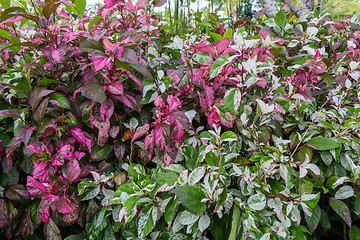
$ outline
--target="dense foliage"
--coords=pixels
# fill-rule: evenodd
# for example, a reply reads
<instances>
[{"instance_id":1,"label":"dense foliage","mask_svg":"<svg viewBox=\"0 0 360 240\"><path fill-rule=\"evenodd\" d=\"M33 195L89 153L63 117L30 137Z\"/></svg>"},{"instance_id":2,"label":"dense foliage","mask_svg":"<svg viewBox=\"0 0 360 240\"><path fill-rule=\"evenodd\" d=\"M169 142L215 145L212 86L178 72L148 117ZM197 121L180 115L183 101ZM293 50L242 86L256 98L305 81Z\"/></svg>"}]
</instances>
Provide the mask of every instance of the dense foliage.
<instances>
[{"instance_id":1,"label":"dense foliage","mask_svg":"<svg viewBox=\"0 0 360 240\"><path fill-rule=\"evenodd\" d=\"M0 155L1 159L0 188L0 236L7 239L228 239L318 239L328 236L353 240L359 238L360 190L360 114L359 93L360 31L356 17L333 23L325 16L309 15L307 21L294 25L288 22L292 15L283 8L273 19L257 13L254 19L241 19L229 30L214 13L206 25L198 18L198 26L182 36L172 36L167 25L157 21L152 9L166 1L106 1L95 15L85 12L85 1L19 1L17 6L3 6L0 18L0 98Z\"/></svg>"}]
</instances>

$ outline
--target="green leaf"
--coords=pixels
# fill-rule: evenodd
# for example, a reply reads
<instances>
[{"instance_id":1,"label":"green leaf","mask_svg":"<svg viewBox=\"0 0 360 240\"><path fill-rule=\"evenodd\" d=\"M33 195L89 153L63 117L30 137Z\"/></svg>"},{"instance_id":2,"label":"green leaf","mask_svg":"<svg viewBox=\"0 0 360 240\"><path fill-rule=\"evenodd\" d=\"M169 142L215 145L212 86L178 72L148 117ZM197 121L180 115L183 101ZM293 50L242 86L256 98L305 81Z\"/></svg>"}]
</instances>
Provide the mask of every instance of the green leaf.
<instances>
[{"instance_id":1,"label":"green leaf","mask_svg":"<svg viewBox=\"0 0 360 240\"><path fill-rule=\"evenodd\" d=\"M91 30L93 26L96 22L102 18L102 16L100 15L92 19L89 23L87 28L89 33L90 31L91 33Z\"/></svg>"},{"instance_id":2,"label":"green leaf","mask_svg":"<svg viewBox=\"0 0 360 240\"><path fill-rule=\"evenodd\" d=\"M46 238L46 239L51 240L59 240L63 238L61 238L60 229L58 227L50 217L49 223L44 226L44 234Z\"/></svg>"},{"instance_id":3,"label":"green leaf","mask_svg":"<svg viewBox=\"0 0 360 240\"><path fill-rule=\"evenodd\" d=\"M51 93L50 100L55 100L60 106L61 107L66 109L70 109L70 105L68 100L64 95L57 93L53 93L52 95Z\"/></svg>"},{"instance_id":4,"label":"green leaf","mask_svg":"<svg viewBox=\"0 0 360 240\"><path fill-rule=\"evenodd\" d=\"M328 138L323 137L319 136L321 137L316 137L309 140L306 144L311 147L317 150L328 150L335 149L341 146L340 144L333 140Z\"/></svg>"},{"instance_id":5,"label":"green leaf","mask_svg":"<svg viewBox=\"0 0 360 240\"><path fill-rule=\"evenodd\" d=\"M19 7L11 7L9 8L8 8L1 12L1 16L0 20L3 21L7 20L9 18L13 17L18 16L24 13L26 14L26 12L23 8Z\"/></svg>"},{"instance_id":6,"label":"green leaf","mask_svg":"<svg viewBox=\"0 0 360 240\"><path fill-rule=\"evenodd\" d=\"M0 3L3 9L5 9L10 8L11 4L11 0L0 0Z\"/></svg>"},{"instance_id":7,"label":"green leaf","mask_svg":"<svg viewBox=\"0 0 360 240\"><path fill-rule=\"evenodd\" d=\"M198 22L197 27L211 27L213 26L209 23L203 22L199 23Z\"/></svg>"},{"instance_id":8,"label":"green leaf","mask_svg":"<svg viewBox=\"0 0 360 240\"><path fill-rule=\"evenodd\" d=\"M139 72L144 76L147 78L149 78L153 80L155 79L153 74L151 72L146 66L138 64L130 63L128 62L129 65Z\"/></svg>"},{"instance_id":9,"label":"green leaf","mask_svg":"<svg viewBox=\"0 0 360 240\"><path fill-rule=\"evenodd\" d=\"M211 152L206 153L205 158L205 162L210 166L216 166L217 164L217 158L214 152L210 151Z\"/></svg>"},{"instance_id":10,"label":"green leaf","mask_svg":"<svg viewBox=\"0 0 360 240\"><path fill-rule=\"evenodd\" d=\"M140 238L144 238L146 236L152 231L155 226L155 223L153 218L155 217L156 220L156 216L153 216L157 214L156 209L154 211L154 207L151 207L150 209L141 213L137 223L138 225L138 235Z\"/></svg>"},{"instance_id":11,"label":"green leaf","mask_svg":"<svg viewBox=\"0 0 360 240\"><path fill-rule=\"evenodd\" d=\"M172 193L173 193L179 198L180 202L184 205L187 210L198 215L202 215L203 213L206 209L206 204L200 201L202 200L202 199L206 197L206 196L202 190L194 186L182 186L173 190Z\"/></svg>"},{"instance_id":12,"label":"green leaf","mask_svg":"<svg viewBox=\"0 0 360 240\"><path fill-rule=\"evenodd\" d=\"M79 15L83 16L84 14L84 13L86 6L86 0L74 0L74 4L75 8L77 11Z\"/></svg>"},{"instance_id":13,"label":"green leaf","mask_svg":"<svg viewBox=\"0 0 360 240\"><path fill-rule=\"evenodd\" d=\"M274 20L277 25L283 29L284 29L284 28L286 24L286 16L284 14L283 10L281 10L275 15Z\"/></svg>"},{"instance_id":14,"label":"green leaf","mask_svg":"<svg viewBox=\"0 0 360 240\"><path fill-rule=\"evenodd\" d=\"M227 54L223 56L218 58L213 64L211 67L210 72L210 78L213 78L217 76L221 70L223 65L228 61L229 55Z\"/></svg>"},{"instance_id":15,"label":"green leaf","mask_svg":"<svg viewBox=\"0 0 360 240\"><path fill-rule=\"evenodd\" d=\"M240 106L241 101L241 97L242 98L240 90L238 88L234 88L227 91L227 93L225 95L224 100L223 98L226 107L230 112L231 113L235 115L235 113L236 115Z\"/></svg>"},{"instance_id":16,"label":"green leaf","mask_svg":"<svg viewBox=\"0 0 360 240\"><path fill-rule=\"evenodd\" d=\"M316 230L319 224L321 216L321 209L317 204L316 206L313 212L312 211L312 216L310 217L305 214L305 219L307 223L308 228L312 234L315 230Z\"/></svg>"},{"instance_id":17,"label":"green leaf","mask_svg":"<svg viewBox=\"0 0 360 240\"><path fill-rule=\"evenodd\" d=\"M92 53L97 50L103 52L104 52L104 48L102 43L93 39L86 39L79 46L81 50L88 53Z\"/></svg>"},{"instance_id":18,"label":"green leaf","mask_svg":"<svg viewBox=\"0 0 360 240\"><path fill-rule=\"evenodd\" d=\"M172 200L171 198L165 208L165 214L164 212L165 221L168 223L172 222L174 218L177 211L178 204L177 202L173 197Z\"/></svg>"},{"instance_id":19,"label":"green leaf","mask_svg":"<svg viewBox=\"0 0 360 240\"><path fill-rule=\"evenodd\" d=\"M9 32L2 29L0 29L0 36L1 36L8 39L9 40L11 36L11 34Z\"/></svg>"},{"instance_id":20,"label":"green leaf","mask_svg":"<svg viewBox=\"0 0 360 240\"><path fill-rule=\"evenodd\" d=\"M358 227L354 226L350 229L349 236L349 240L360 240L360 229Z\"/></svg>"},{"instance_id":21,"label":"green leaf","mask_svg":"<svg viewBox=\"0 0 360 240\"><path fill-rule=\"evenodd\" d=\"M90 200L91 199L95 197L99 194L100 190L100 185L95 185L97 186L91 186L87 187L87 189L81 194L79 196L80 201Z\"/></svg>"},{"instance_id":22,"label":"green leaf","mask_svg":"<svg viewBox=\"0 0 360 240\"><path fill-rule=\"evenodd\" d=\"M230 28L229 27L225 33L224 33L223 37L224 39L227 38L230 40L232 39L233 33L232 29Z\"/></svg>"},{"instance_id":23,"label":"green leaf","mask_svg":"<svg viewBox=\"0 0 360 240\"><path fill-rule=\"evenodd\" d=\"M102 103L106 100L106 94L105 94L103 85L97 82L91 82L84 85L81 90L82 95L92 100Z\"/></svg>"},{"instance_id":24,"label":"green leaf","mask_svg":"<svg viewBox=\"0 0 360 240\"><path fill-rule=\"evenodd\" d=\"M256 210L258 211L263 209L266 205L266 198L264 194L260 193L253 195L251 195L248 200L248 205L251 209Z\"/></svg>"},{"instance_id":25,"label":"green leaf","mask_svg":"<svg viewBox=\"0 0 360 240\"><path fill-rule=\"evenodd\" d=\"M335 199L331 198L330 201L330 205L333 209L346 223L350 228L352 223L351 217L351 214L349 210L349 209L345 203L340 200Z\"/></svg>"},{"instance_id":26,"label":"green leaf","mask_svg":"<svg viewBox=\"0 0 360 240\"><path fill-rule=\"evenodd\" d=\"M184 154L186 167L190 170L192 170L199 166L200 164L200 162L198 160L198 154L197 150L193 147L189 145L186 145L184 148Z\"/></svg>"},{"instance_id":27,"label":"green leaf","mask_svg":"<svg viewBox=\"0 0 360 240\"><path fill-rule=\"evenodd\" d=\"M86 238L84 236L80 235L71 235L63 239L66 240L83 240Z\"/></svg>"},{"instance_id":28,"label":"green leaf","mask_svg":"<svg viewBox=\"0 0 360 240\"><path fill-rule=\"evenodd\" d=\"M214 32L210 32L211 37L218 42L219 42L225 38L226 37L224 37L219 34Z\"/></svg>"},{"instance_id":29,"label":"green leaf","mask_svg":"<svg viewBox=\"0 0 360 240\"><path fill-rule=\"evenodd\" d=\"M95 146L92 151L92 155L90 161L91 162L97 162L108 158L112 152L112 150L109 144L107 144L102 147L96 146Z\"/></svg>"},{"instance_id":30,"label":"green leaf","mask_svg":"<svg viewBox=\"0 0 360 240\"><path fill-rule=\"evenodd\" d=\"M226 131L228 132L225 132L221 135L220 140L224 141L225 140L229 141L230 138L232 140L235 139L237 140L237 136L234 132L230 131Z\"/></svg>"},{"instance_id":31,"label":"green leaf","mask_svg":"<svg viewBox=\"0 0 360 240\"><path fill-rule=\"evenodd\" d=\"M322 227L326 230L329 230L331 227L331 225L329 217L326 211L322 209L321 210L321 216L320 223Z\"/></svg>"},{"instance_id":32,"label":"green leaf","mask_svg":"<svg viewBox=\"0 0 360 240\"><path fill-rule=\"evenodd\" d=\"M333 160L333 158L330 152L328 151L322 151L320 155L321 157L321 158L326 165L329 166Z\"/></svg>"},{"instance_id":33,"label":"green leaf","mask_svg":"<svg viewBox=\"0 0 360 240\"><path fill-rule=\"evenodd\" d=\"M354 205L355 209L355 210L360 217L360 194L359 192L356 196L355 201L355 207Z\"/></svg>"}]
</instances>

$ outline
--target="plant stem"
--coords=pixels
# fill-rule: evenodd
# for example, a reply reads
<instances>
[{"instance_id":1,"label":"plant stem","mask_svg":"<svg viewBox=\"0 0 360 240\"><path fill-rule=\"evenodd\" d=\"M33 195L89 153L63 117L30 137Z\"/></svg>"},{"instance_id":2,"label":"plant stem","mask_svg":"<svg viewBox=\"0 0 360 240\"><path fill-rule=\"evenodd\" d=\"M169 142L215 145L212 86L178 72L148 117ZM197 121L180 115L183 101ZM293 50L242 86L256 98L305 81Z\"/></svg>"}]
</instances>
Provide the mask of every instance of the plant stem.
<instances>
[{"instance_id":1,"label":"plant stem","mask_svg":"<svg viewBox=\"0 0 360 240\"><path fill-rule=\"evenodd\" d=\"M231 229L230 234L228 240L236 240L238 226L240 219L241 212L239 207L234 203L233 206L233 213L231 225Z\"/></svg>"}]
</instances>

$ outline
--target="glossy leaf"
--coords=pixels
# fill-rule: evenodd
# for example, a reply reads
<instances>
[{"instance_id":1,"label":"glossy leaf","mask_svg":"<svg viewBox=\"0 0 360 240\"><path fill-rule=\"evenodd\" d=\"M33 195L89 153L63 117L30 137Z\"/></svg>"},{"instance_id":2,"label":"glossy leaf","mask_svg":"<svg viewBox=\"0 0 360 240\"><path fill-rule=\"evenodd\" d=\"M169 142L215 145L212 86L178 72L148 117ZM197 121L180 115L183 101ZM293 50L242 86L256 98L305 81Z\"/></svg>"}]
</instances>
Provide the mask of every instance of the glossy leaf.
<instances>
[{"instance_id":1,"label":"glossy leaf","mask_svg":"<svg viewBox=\"0 0 360 240\"><path fill-rule=\"evenodd\" d=\"M352 223L351 216L349 209L345 203L340 200L335 199L331 198L330 201L330 205L335 212L342 218L349 227L351 227Z\"/></svg>"},{"instance_id":2,"label":"glossy leaf","mask_svg":"<svg viewBox=\"0 0 360 240\"><path fill-rule=\"evenodd\" d=\"M205 194L202 191L202 190L196 187L192 186L182 186L173 190L172 192L176 195L187 210L198 215L202 214L205 211L206 207L205 203L201 202L202 199L205 198Z\"/></svg>"}]
</instances>

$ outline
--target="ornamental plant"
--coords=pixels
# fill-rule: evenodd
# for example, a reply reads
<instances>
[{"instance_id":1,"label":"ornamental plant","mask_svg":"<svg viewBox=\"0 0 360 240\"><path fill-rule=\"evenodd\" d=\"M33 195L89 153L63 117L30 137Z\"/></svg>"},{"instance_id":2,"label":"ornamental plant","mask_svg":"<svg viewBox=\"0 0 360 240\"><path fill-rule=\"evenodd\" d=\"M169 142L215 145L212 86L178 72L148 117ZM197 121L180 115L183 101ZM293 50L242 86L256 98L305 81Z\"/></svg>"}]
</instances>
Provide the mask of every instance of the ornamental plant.
<instances>
[{"instance_id":1,"label":"ornamental plant","mask_svg":"<svg viewBox=\"0 0 360 240\"><path fill-rule=\"evenodd\" d=\"M257 13L254 19L240 19L231 30L222 19L211 13L209 24L204 25L198 15L192 16L199 25L182 36L173 35L166 24L158 21L153 9L166 1L107 1L94 13L85 11L85 1L18 1L14 5L3 6L0 17L1 48L0 57L0 140L1 173L0 178L0 236L5 239L259 239L319 239L332 236L353 240L359 237L360 192L359 83L360 30L356 16L332 23L326 16L309 13L307 22L291 23L291 14L284 7L271 19Z\"/></svg>"}]
</instances>

